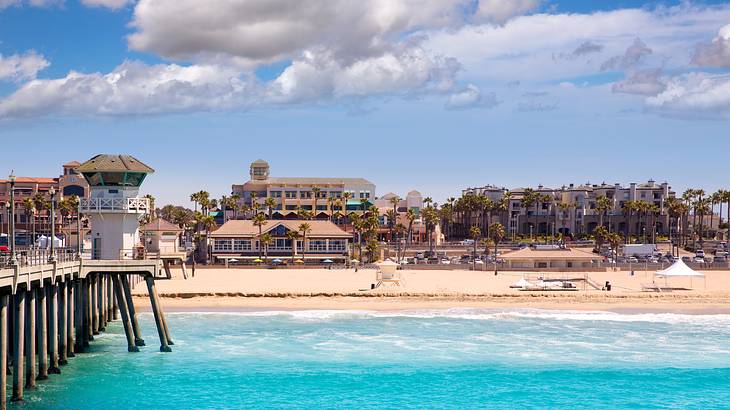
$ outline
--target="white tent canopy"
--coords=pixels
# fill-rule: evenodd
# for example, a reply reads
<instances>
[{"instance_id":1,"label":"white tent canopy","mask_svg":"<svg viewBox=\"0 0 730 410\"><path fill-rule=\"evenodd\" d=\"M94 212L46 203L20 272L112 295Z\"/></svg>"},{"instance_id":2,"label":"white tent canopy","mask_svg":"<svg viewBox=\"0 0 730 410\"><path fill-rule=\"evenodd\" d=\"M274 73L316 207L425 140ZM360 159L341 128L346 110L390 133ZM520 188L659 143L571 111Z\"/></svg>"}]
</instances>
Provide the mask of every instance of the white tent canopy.
<instances>
[{"instance_id":1,"label":"white tent canopy","mask_svg":"<svg viewBox=\"0 0 730 410\"><path fill-rule=\"evenodd\" d=\"M532 286L532 283L531 283L524 278L522 278L514 284L513 287L516 287L523 288L528 286Z\"/></svg>"},{"instance_id":2,"label":"white tent canopy","mask_svg":"<svg viewBox=\"0 0 730 410\"><path fill-rule=\"evenodd\" d=\"M656 276L667 277L704 277L705 275L690 268L680 259L673 264L669 267L656 273Z\"/></svg>"}]
</instances>

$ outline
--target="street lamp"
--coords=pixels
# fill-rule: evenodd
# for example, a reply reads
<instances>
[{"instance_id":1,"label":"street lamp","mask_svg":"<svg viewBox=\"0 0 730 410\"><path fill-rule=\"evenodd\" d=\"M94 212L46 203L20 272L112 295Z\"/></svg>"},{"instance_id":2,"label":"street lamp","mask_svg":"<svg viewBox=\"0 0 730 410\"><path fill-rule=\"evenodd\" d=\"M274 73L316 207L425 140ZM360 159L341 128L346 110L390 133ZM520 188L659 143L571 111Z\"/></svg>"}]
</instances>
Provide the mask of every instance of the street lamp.
<instances>
[{"instance_id":1,"label":"street lamp","mask_svg":"<svg viewBox=\"0 0 730 410\"><path fill-rule=\"evenodd\" d=\"M10 186L10 211L9 234L10 264L13 265L17 263L15 252L15 197L14 188L15 190L16 177L12 170L9 176Z\"/></svg>"},{"instance_id":2,"label":"street lamp","mask_svg":"<svg viewBox=\"0 0 730 410\"><path fill-rule=\"evenodd\" d=\"M50 262L55 262L55 241L56 237L55 230L55 198L56 192L53 186L50 186L49 192L51 199L51 212L50 216L51 222L51 231L50 252L48 260Z\"/></svg>"}]
</instances>

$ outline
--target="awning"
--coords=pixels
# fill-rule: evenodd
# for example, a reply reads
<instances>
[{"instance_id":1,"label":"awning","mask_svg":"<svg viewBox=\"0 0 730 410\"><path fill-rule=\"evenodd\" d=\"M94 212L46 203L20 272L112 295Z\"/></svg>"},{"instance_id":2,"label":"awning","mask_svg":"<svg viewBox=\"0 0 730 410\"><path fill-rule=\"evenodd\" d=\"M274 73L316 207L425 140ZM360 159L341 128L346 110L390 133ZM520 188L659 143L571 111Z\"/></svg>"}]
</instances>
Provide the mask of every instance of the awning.
<instances>
[{"instance_id":1,"label":"awning","mask_svg":"<svg viewBox=\"0 0 730 410\"><path fill-rule=\"evenodd\" d=\"M357 206L362 207L363 204L361 203L359 199L349 199L347 202L347 206ZM365 206L368 207L373 205L369 200L365 202Z\"/></svg>"},{"instance_id":2,"label":"awning","mask_svg":"<svg viewBox=\"0 0 730 410\"><path fill-rule=\"evenodd\" d=\"M663 270L656 273L656 276L669 277L678 277L682 276L687 277L705 277L702 273L695 271L689 267L680 259L666 269Z\"/></svg>"}]
</instances>

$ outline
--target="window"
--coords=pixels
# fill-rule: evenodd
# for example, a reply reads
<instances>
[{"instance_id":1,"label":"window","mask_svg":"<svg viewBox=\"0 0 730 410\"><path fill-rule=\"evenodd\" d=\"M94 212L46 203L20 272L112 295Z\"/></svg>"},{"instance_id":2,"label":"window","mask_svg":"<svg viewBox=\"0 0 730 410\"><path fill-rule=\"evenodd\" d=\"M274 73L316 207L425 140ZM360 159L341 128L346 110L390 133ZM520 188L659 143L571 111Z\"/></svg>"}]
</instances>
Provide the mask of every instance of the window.
<instances>
[{"instance_id":1,"label":"window","mask_svg":"<svg viewBox=\"0 0 730 410\"><path fill-rule=\"evenodd\" d=\"M369 199L370 197L370 192L360 192L359 197L361 199Z\"/></svg>"},{"instance_id":2,"label":"window","mask_svg":"<svg viewBox=\"0 0 730 410\"><path fill-rule=\"evenodd\" d=\"M326 210L328 209L327 205L317 205L317 210Z\"/></svg>"},{"instance_id":3,"label":"window","mask_svg":"<svg viewBox=\"0 0 730 410\"><path fill-rule=\"evenodd\" d=\"M329 250L335 252L342 252L346 250L345 241L341 240L330 240L329 245Z\"/></svg>"},{"instance_id":4,"label":"window","mask_svg":"<svg viewBox=\"0 0 730 410\"><path fill-rule=\"evenodd\" d=\"M256 176L265 176L267 168L265 167L254 167L253 170L253 175Z\"/></svg>"},{"instance_id":5,"label":"window","mask_svg":"<svg viewBox=\"0 0 730 410\"><path fill-rule=\"evenodd\" d=\"M240 252L245 251L249 251L252 249L252 245L250 240L244 240L237 239L233 240L233 251Z\"/></svg>"},{"instance_id":6,"label":"window","mask_svg":"<svg viewBox=\"0 0 730 410\"><path fill-rule=\"evenodd\" d=\"M332 198L340 198L341 196L341 192L335 191L330 191L329 193L329 197Z\"/></svg>"},{"instance_id":7,"label":"window","mask_svg":"<svg viewBox=\"0 0 730 410\"><path fill-rule=\"evenodd\" d=\"M300 193L300 197L306 199L311 199L312 197L312 192L310 191L301 191Z\"/></svg>"},{"instance_id":8,"label":"window","mask_svg":"<svg viewBox=\"0 0 730 410\"><path fill-rule=\"evenodd\" d=\"M285 197L288 199L292 199L297 198L297 191L286 191L285 193Z\"/></svg>"},{"instance_id":9,"label":"window","mask_svg":"<svg viewBox=\"0 0 730 410\"><path fill-rule=\"evenodd\" d=\"M326 198L327 196L327 192L325 191L321 191L317 194L317 198L322 199Z\"/></svg>"},{"instance_id":10,"label":"window","mask_svg":"<svg viewBox=\"0 0 730 410\"><path fill-rule=\"evenodd\" d=\"M312 251L327 251L327 247L326 240L310 240L309 242L308 240L309 250Z\"/></svg>"},{"instance_id":11,"label":"window","mask_svg":"<svg viewBox=\"0 0 730 410\"><path fill-rule=\"evenodd\" d=\"M273 198L281 198L282 194L282 192L280 191L271 191L271 195L269 195Z\"/></svg>"},{"instance_id":12,"label":"window","mask_svg":"<svg viewBox=\"0 0 730 410\"><path fill-rule=\"evenodd\" d=\"M228 252L232 251L233 247L232 246L232 240L228 239L216 239L214 243L214 251L219 252Z\"/></svg>"},{"instance_id":13,"label":"window","mask_svg":"<svg viewBox=\"0 0 730 410\"><path fill-rule=\"evenodd\" d=\"M286 205L286 210L289 210L294 211L298 209L297 205Z\"/></svg>"}]
</instances>

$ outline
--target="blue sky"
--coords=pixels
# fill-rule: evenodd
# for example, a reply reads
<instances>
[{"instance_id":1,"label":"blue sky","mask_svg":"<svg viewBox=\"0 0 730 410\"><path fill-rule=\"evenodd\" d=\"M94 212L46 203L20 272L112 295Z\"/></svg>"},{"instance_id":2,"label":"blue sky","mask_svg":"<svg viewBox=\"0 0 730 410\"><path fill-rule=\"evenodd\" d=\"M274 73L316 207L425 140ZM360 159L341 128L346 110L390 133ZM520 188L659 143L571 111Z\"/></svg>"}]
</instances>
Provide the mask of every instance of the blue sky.
<instances>
[{"instance_id":1,"label":"blue sky","mask_svg":"<svg viewBox=\"0 0 730 410\"><path fill-rule=\"evenodd\" d=\"M727 136L730 100L730 6L727 2L556 1L518 0L508 4L490 0L402 1L341 1L307 0L285 9L285 0L227 2L220 10L203 9L193 0L120 0L51 1L0 0L0 136L6 173L33 176L57 175L63 162L74 159L82 161L97 153L132 153L158 170L144 187L162 202L185 204L190 193L204 188L217 197L230 191L230 184L246 181L249 162L262 157L271 163L274 176L361 176L376 182L379 194L417 189L440 201L470 186L489 184L513 186L668 180L676 190L699 185L708 190L726 187L730 142Z\"/></svg>"}]
</instances>

